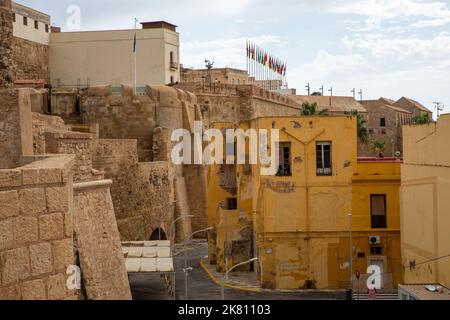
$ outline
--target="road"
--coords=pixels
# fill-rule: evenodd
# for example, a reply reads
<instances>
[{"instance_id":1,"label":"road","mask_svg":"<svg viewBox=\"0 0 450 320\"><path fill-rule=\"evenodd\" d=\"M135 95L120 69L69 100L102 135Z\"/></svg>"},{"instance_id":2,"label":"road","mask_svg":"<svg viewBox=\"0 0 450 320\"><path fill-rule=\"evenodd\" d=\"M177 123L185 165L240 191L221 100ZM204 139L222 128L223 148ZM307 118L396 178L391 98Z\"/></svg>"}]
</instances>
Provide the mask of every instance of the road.
<instances>
[{"instance_id":1,"label":"road","mask_svg":"<svg viewBox=\"0 0 450 320\"><path fill-rule=\"evenodd\" d=\"M189 247L188 256L188 266L193 268L188 277L188 300L221 300L221 288L209 278L208 274L200 267L199 260L207 255L207 243L203 241L196 241ZM225 296L227 300L316 300L321 299L330 300L343 299L342 294L333 293L295 292L268 292L264 291L258 293L248 292L226 288L225 291ZM133 299L138 300L166 300L171 298L168 295L163 281L159 275L130 275L130 284L132 291ZM177 300L186 300L185 289L185 276L183 271L184 265L184 253L180 252L182 248L177 246L175 250L174 262L176 271L176 296Z\"/></svg>"}]
</instances>

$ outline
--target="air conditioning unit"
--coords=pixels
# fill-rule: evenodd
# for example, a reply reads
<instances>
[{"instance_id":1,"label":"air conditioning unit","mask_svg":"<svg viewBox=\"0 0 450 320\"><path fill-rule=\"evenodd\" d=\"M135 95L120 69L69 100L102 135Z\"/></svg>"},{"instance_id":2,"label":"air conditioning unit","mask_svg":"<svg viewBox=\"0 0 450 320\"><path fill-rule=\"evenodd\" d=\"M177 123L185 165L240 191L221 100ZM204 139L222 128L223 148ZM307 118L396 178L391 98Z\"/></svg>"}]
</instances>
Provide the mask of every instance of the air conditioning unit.
<instances>
[{"instance_id":1,"label":"air conditioning unit","mask_svg":"<svg viewBox=\"0 0 450 320\"><path fill-rule=\"evenodd\" d=\"M379 236L370 236L369 239L369 244L372 245L377 245L381 244L381 237Z\"/></svg>"}]
</instances>

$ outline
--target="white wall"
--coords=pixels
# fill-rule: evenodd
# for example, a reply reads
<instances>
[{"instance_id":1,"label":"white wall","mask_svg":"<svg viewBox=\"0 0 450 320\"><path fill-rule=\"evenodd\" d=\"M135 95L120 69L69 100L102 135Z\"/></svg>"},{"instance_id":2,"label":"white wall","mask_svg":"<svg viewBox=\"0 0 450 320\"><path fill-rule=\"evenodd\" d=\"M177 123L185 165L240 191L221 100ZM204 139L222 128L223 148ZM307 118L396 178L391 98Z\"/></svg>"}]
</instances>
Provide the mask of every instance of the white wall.
<instances>
[{"instance_id":1,"label":"white wall","mask_svg":"<svg viewBox=\"0 0 450 320\"><path fill-rule=\"evenodd\" d=\"M50 43L50 64L51 80L54 86L59 78L60 85L76 85L79 78L81 84L86 84L89 78L91 86L115 84L127 84L132 85L134 81L134 61L133 46L134 30L117 30L111 31L75 32L52 33ZM170 65L170 51L174 51L175 60L179 65L179 34L166 29L139 29L137 35L137 84L161 85L170 83L171 75L176 83L180 78L179 68L171 72Z\"/></svg>"},{"instance_id":2,"label":"white wall","mask_svg":"<svg viewBox=\"0 0 450 320\"><path fill-rule=\"evenodd\" d=\"M51 20L50 16L32 9L13 2L12 7L13 11L15 14L15 20L13 23L13 36L46 45L49 45L50 39ZM27 25L24 25L24 16L26 16L28 20ZM35 28L35 23L36 19L38 22L38 29ZM46 32L46 25L48 25L48 32Z\"/></svg>"}]
</instances>

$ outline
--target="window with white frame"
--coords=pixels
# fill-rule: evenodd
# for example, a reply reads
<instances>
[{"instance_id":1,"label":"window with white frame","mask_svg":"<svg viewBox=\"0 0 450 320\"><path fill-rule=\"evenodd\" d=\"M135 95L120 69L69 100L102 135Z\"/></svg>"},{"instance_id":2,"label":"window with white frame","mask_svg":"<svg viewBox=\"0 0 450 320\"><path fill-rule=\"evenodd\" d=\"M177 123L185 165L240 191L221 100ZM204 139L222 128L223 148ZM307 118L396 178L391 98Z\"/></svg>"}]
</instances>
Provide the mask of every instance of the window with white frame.
<instances>
[{"instance_id":1,"label":"window with white frame","mask_svg":"<svg viewBox=\"0 0 450 320\"><path fill-rule=\"evenodd\" d=\"M317 142L316 145L316 154L317 172L317 176L332 176L332 143L330 142Z\"/></svg>"}]
</instances>

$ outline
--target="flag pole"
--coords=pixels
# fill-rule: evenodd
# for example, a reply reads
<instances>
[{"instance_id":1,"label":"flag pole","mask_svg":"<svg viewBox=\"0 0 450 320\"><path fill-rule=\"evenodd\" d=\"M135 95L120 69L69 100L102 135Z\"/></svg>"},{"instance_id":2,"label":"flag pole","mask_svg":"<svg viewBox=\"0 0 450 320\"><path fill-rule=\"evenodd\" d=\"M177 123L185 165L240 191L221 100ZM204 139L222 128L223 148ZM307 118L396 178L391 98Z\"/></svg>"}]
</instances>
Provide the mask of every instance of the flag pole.
<instances>
[{"instance_id":1,"label":"flag pole","mask_svg":"<svg viewBox=\"0 0 450 320\"><path fill-rule=\"evenodd\" d=\"M135 96L137 93L137 24L138 20L139 19L135 18L135 24L134 45L134 84L133 88L134 94Z\"/></svg>"}]
</instances>

